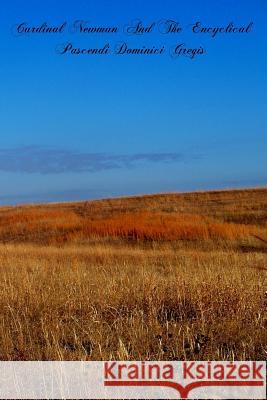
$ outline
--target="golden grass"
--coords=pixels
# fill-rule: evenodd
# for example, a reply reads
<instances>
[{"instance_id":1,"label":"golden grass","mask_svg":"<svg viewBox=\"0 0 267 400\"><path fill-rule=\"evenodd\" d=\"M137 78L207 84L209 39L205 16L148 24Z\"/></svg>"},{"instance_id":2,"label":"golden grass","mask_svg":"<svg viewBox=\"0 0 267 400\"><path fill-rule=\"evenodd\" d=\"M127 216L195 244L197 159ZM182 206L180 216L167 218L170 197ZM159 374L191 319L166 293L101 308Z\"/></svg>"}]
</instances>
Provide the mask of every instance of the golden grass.
<instances>
[{"instance_id":1,"label":"golden grass","mask_svg":"<svg viewBox=\"0 0 267 400\"><path fill-rule=\"evenodd\" d=\"M152 196L93 202L20 207L0 209L0 268L1 272L0 291L0 359L5 360L102 360L115 359L124 360L139 359L156 360L197 359L267 359L266 310L266 190ZM135 236L131 234L134 228L137 232Z\"/></svg>"}]
</instances>

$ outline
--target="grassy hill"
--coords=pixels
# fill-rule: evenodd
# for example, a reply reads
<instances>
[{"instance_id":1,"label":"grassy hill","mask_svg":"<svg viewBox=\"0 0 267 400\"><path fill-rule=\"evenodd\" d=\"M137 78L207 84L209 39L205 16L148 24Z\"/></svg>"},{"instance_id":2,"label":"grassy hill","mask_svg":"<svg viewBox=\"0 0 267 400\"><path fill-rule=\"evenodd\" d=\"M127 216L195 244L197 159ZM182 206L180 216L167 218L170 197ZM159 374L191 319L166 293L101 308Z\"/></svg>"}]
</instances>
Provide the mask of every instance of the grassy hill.
<instances>
[{"instance_id":1,"label":"grassy hill","mask_svg":"<svg viewBox=\"0 0 267 400\"><path fill-rule=\"evenodd\" d=\"M0 268L1 272L0 293L0 360L11 360L148 359L152 360L197 359L266 359L266 300L267 189L252 189L175 194L161 194L84 202L6 207L0 208Z\"/></svg>"},{"instance_id":2,"label":"grassy hill","mask_svg":"<svg viewBox=\"0 0 267 400\"><path fill-rule=\"evenodd\" d=\"M119 238L127 242L180 241L178 240L197 241L239 240L249 241L256 236L260 237L265 235L267 215L267 190L253 190L193 193L183 194L166 194L103 200L88 202L58 204L4 208L0 209L0 241L5 243L12 242L30 242L44 244L86 243L99 238ZM262 244L259 238L255 243Z\"/></svg>"}]
</instances>

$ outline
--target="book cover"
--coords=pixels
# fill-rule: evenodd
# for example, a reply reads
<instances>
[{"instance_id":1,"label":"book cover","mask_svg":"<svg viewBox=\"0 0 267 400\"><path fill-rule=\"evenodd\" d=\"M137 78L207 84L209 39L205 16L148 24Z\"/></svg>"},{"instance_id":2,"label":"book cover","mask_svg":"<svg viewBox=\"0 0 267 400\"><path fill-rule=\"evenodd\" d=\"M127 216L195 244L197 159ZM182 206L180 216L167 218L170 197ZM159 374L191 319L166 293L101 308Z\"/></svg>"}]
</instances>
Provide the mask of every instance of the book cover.
<instances>
[{"instance_id":1,"label":"book cover","mask_svg":"<svg viewBox=\"0 0 267 400\"><path fill-rule=\"evenodd\" d=\"M157 1L81 0L53 1L3 0L0 5L0 184L0 321L1 337L0 342L1 398L123 398L264 398L264 362L267 356L266 315L267 296L266 277L267 220L266 161L266 27L267 5L265 0L246 1L174 0ZM40 380L39 365L65 369L67 390L60 392L47 389L53 380L47 371L46 392ZM85 392L79 392L82 380L80 365L89 366L91 377ZM227 378L228 363L237 362L238 375ZM125 364L105 364L105 377L99 378L103 362L112 362ZM179 381L172 368L182 371L184 380ZM30 364L25 361L50 361L51 364ZM155 393L165 379L165 389ZM14 370L21 384L15 385ZM79 386L71 380L79 377Z\"/></svg>"}]
</instances>

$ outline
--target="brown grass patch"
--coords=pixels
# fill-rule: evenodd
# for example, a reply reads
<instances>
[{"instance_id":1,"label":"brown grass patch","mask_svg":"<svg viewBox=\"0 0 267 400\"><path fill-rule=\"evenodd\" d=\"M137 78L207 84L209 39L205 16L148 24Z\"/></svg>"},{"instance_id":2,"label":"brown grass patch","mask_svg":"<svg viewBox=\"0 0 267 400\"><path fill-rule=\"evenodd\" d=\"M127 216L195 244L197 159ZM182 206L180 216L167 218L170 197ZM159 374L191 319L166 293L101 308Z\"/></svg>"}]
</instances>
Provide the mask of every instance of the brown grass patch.
<instances>
[{"instance_id":1,"label":"brown grass patch","mask_svg":"<svg viewBox=\"0 0 267 400\"><path fill-rule=\"evenodd\" d=\"M95 202L0 208L0 294L0 359L5 360L105 360L109 359L130 360L156 360L196 359L231 360L266 359L266 242L266 190L150 196Z\"/></svg>"}]
</instances>

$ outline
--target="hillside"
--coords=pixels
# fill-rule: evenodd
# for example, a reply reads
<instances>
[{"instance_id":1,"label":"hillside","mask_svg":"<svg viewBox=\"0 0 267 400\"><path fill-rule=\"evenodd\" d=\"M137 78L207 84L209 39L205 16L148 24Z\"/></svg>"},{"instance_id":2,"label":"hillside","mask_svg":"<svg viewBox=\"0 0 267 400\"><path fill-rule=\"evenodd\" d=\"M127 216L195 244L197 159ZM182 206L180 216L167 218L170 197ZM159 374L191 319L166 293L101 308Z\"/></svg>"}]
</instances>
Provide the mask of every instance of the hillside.
<instances>
[{"instance_id":1,"label":"hillside","mask_svg":"<svg viewBox=\"0 0 267 400\"><path fill-rule=\"evenodd\" d=\"M267 189L250 190L222 191L177 194L164 194L102 200L86 202L0 208L0 239L1 243L26 242L45 244L88 243L99 238L120 239L130 243L137 242L178 241L185 240L189 242L225 241L240 242L242 247L255 245L259 251L265 249L267 218Z\"/></svg>"}]
</instances>

